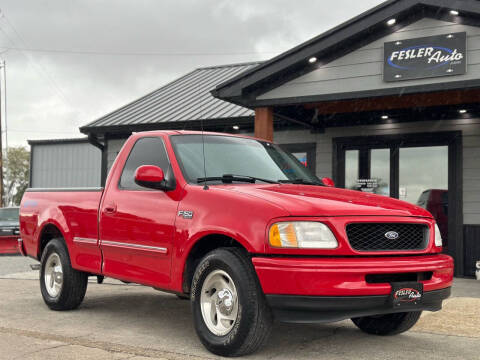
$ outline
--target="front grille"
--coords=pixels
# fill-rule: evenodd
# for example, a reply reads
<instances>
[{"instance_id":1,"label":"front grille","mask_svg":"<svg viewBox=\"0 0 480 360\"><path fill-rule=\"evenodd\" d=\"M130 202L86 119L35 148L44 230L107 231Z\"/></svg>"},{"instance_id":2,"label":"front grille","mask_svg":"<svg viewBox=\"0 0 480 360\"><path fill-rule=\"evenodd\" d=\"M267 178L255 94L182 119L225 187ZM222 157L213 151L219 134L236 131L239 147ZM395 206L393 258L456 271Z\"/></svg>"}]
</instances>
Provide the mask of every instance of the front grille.
<instances>
[{"instance_id":1,"label":"front grille","mask_svg":"<svg viewBox=\"0 0 480 360\"><path fill-rule=\"evenodd\" d=\"M347 225L346 230L349 242L353 249L359 251L384 251L423 250L427 247L428 241L428 226L421 224L385 223L357 223ZM387 233L392 234L392 232L397 233L398 237L393 236L387 237Z\"/></svg>"}]
</instances>

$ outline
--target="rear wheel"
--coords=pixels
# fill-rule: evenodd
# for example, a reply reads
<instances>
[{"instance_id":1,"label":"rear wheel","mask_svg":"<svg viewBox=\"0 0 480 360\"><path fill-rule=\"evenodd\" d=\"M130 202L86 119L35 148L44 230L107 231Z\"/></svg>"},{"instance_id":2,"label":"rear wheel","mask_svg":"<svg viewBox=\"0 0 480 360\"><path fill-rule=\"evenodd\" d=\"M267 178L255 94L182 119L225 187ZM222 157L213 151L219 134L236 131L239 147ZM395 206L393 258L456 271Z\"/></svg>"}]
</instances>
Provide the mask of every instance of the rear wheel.
<instances>
[{"instance_id":1,"label":"rear wheel","mask_svg":"<svg viewBox=\"0 0 480 360\"><path fill-rule=\"evenodd\" d=\"M40 286L43 299L49 308L53 310L71 310L77 308L82 302L86 292L88 280L88 275L72 268L67 249L62 239L52 239L46 246L43 252L41 260L40 277Z\"/></svg>"},{"instance_id":2,"label":"rear wheel","mask_svg":"<svg viewBox=\"0 0 480 360\"><path fill-rule=\"evenodd\" d=\"M364 332L375 335L380 335L384 336L389 335L396 335L409 330L416 324L420 317L422 312L418 311L419 312L407 312L373 316L354 318L352 320L355 325Z\"/></svg>"},{"instance_id":3,"label":"rear wheel","mask_svg":"<svg viewBox=\"0 0 480 360\"><path fill-rule=\"evenodd\" d=\"M239 356L252 353L265 343L271 330L272 320L272 313L266 302L251 262L241 250L234 248L221 248L213 251L206 255L199 264L195 272L192 284L191 298L195 329L201 341L208 350L215 354L223 356Z\"/></svg>"}]
</instances>

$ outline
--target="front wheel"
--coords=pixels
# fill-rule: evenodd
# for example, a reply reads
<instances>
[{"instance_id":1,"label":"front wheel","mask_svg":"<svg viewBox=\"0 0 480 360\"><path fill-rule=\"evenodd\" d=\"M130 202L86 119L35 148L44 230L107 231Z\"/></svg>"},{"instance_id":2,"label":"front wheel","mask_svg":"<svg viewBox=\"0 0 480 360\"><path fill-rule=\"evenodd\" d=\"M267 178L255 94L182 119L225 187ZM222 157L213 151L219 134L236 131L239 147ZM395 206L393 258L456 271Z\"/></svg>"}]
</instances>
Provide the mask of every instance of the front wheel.
<instances>
[{"instance_id":1,"label":"front wheel","mask_svg":"<svg viewBox=\"0 0 480 360\"><path fill-rule=\"evenodd\" d=\"M82 302L86 292L88 280L88 275L72 268L67 249L62 239L52 239L46 246L43 252L41 260L40 277L40 285L42 296L47 306L53 310L71 310L77 308Z\"/></svg>"},{"instance_id":2,"label":"front wheel","mask_svg":"<svg viewBox=\"0 0 480 360\"><path fill-rule=\"evenodd\" d=\"M271 330L272 322L272 313L267 304L252 265L245 253L235 248L219 248L206 255L199 264L195 272L192 284L191 299L195 329L203 345L212 353L223 356L239 356L252 353L265 343Z\"/></svg>"},{"instance_id":3,"label":"front wheel","mask_svg":"<svg viewBox=\"0 0 480 360\"><path fill-rule=\"evenodd\" d=\"M416 312L407 312L373 316L354 318L352 320L355 325L364 332L375 335L380 335L384 336L391 335L396 335L407 331L415 325L421 316L421 310Z\"/></svg>"}]
</instances>

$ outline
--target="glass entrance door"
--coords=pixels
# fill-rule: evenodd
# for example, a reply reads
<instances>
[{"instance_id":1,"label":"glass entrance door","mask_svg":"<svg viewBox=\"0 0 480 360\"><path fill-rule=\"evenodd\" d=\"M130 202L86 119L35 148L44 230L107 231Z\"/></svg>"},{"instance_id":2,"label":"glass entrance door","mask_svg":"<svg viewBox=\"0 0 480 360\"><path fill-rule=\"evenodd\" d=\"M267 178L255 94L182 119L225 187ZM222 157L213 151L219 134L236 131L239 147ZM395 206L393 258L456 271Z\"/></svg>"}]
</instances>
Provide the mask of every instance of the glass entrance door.
<instances>
[{"instance_id":1,"label":"glass entrance door","mask_svg":"<svg viewBox=\"0 0 480 360\"><path fill-rule=\"evenodd\" d=\"M431 146L427 147L412 147L399 149L399 197L400 199L420 206L429 211L435 219L439 227L445 247L448 247L448 146Z\"/></svg>"}]
</instances>

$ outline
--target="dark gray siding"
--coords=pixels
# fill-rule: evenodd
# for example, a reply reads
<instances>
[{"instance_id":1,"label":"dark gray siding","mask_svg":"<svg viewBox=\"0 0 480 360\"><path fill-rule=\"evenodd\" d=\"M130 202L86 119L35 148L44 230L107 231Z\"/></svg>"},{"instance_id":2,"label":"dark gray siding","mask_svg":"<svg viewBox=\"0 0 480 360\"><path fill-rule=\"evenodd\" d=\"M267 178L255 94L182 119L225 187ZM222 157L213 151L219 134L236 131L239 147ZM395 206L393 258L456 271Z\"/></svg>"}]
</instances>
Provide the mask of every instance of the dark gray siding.
<instances>
[{"instance_id":1,"label":"dark gray siding","mask_svg":"<svg viewBox=\"0 0 480 360\"><path fill-rule=\"evenodd\" d=\"M85 187L96 187L100 186L101 163L101 150L86 142L76 142L66 143L38 144L32 145L32 160L31 169L32 173L30 186L37 188Z\"/></svg>"},{"instance_id":2,"label":"dark gray siding","mask_svg":"<svg viewBox=\"0 0 480 360\"><path fill-rule=\"evenodd\" d=\"M476 79L480 79L480 27L467 26L431 19L424 19L372 43L343 57L325 65L316 70L295 79L258 97L263 100L268 99L285 98L371 90L403 86L407 87L417 85ZM383 46L384 42L435 35L444 34L467 31L467 61L468 67L466 75L389 83L383 82Z\"/></svg>"}]
</instances>

